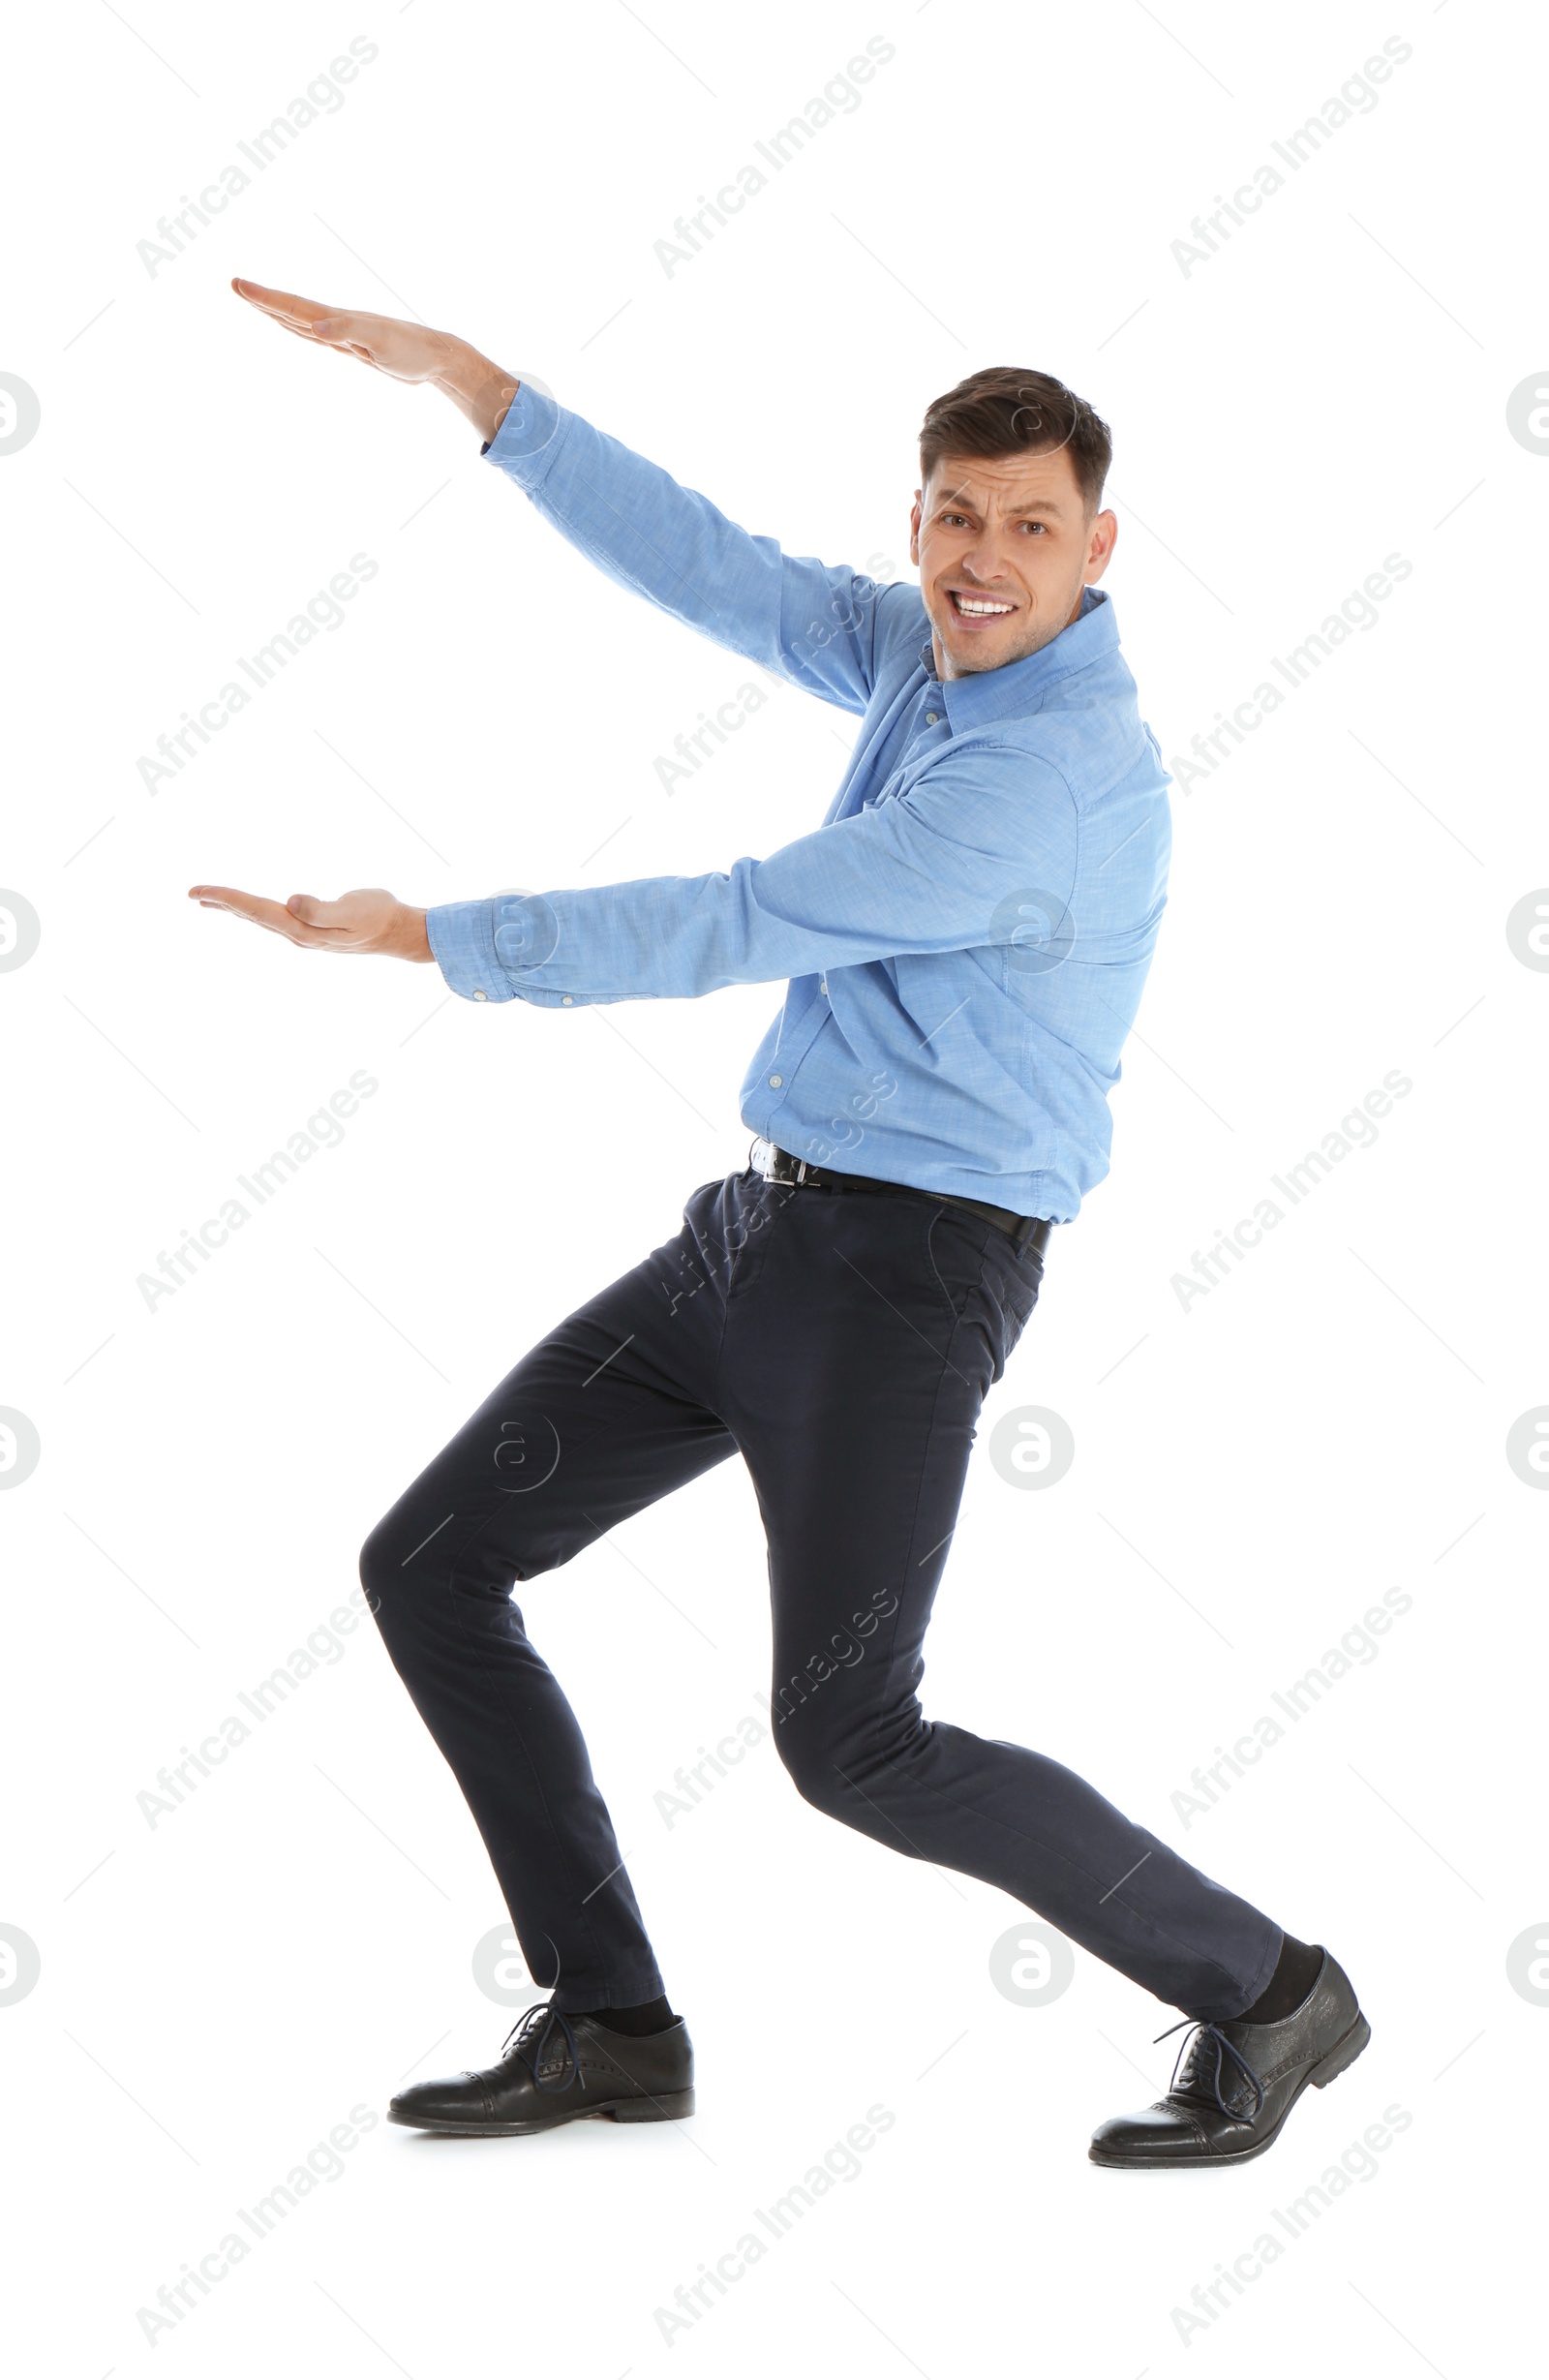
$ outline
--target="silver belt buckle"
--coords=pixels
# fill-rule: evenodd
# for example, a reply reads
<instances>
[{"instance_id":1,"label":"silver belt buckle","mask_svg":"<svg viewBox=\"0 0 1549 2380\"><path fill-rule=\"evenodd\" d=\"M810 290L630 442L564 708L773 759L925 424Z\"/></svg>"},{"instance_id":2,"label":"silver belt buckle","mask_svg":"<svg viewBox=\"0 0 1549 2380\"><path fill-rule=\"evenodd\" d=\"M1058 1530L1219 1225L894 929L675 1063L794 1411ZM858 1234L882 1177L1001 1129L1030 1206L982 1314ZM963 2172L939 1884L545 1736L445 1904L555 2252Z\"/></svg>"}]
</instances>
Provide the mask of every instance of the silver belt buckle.
<instances>
[{"instance_id":1,"label":"silver belt buckle","mask_svg":"<svg viewBox=\"0 0 1549 2380\"><path fill-rule=\"evenodd\" d=\"M777 1150L774 1144L761 1137L756 1137L750 1153L755 1171L767 1182L782 1185L792 1184L799 1186L805 1183L809 1170L805 1161L794 1158L789 1152ZM790 1175L781 1175L776 1170L776 1158L785 1157L794 1169Z\"/></svg>"}]
</instances>

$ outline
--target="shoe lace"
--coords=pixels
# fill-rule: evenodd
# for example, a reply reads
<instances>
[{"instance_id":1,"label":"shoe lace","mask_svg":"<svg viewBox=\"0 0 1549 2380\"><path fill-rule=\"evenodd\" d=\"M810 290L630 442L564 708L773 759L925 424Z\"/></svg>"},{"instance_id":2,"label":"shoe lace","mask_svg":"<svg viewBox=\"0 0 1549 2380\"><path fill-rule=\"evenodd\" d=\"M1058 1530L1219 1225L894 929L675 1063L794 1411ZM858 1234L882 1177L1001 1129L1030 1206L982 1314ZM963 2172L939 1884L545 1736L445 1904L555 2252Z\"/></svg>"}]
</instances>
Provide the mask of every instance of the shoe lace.
<instances>
[{"instance_id":1,"label":"shoe lace","mask_svg":"<svg viewBox=\"0 0 1549 2380\"><path fill-rule=\"evenodd\" d=\"M1199 2080L1206 2043L1215 2051L1208 2084L1217 2109L1230 2121L1243 2121L1241 2114L1230 2103L1222 2089L1223 2060L1229 2056L1253 2094L1253 2104L1245 2120L1255 2121L1265 2104L1264 2086L1227 2033L1217 2024L1185 2018L1154 2038L1158 2043L1186 2027L1191 2029L1189 2037L1180 2046L1169 2090L1176 2090L1180 2072L1184 2074L1186 2090Z\"/></svg>"},{"instance_id":2,"label":"shoe lace","mask_svg":"<svg viewBox=\"0 0 1549 2380\"><path fill-rule=\"evenodd\" d=\"M529 2008L502 2045L501 2058L516 2057L530 2067L535 2090L556 2092L567 2090L572 2075L580 2075L580 2060L575 2037L566 2013L550 2000ZM568 2054L568 2072L562 2061L561 2079L548 2085L542 2081L540 2067L550 2037L557 2029Z\"/></svg>"}]
</instances>

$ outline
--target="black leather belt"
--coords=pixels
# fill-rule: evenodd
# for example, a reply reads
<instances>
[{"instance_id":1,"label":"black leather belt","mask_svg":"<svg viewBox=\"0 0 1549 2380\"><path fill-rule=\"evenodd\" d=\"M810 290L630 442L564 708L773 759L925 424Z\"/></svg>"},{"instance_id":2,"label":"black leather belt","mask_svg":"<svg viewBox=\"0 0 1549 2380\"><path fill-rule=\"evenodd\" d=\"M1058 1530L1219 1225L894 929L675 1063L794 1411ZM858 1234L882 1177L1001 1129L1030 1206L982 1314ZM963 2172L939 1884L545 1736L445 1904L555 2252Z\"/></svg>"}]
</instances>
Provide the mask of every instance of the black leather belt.
<instances>
[{"instance_id":1,"label":"black leather belt","mask_svg":"<svg viewBox=\"0 0 1549 2380\"><path fill-rule=\"evenodd\" d=\"M838 1192L852 1191L902 1195L967 1211L995 1226L1010 1237L1019 1254L1029 1246L1042 1253L1053 1226L1048 1219L1025 1216L990 1204L953 1195L930 1192L915 1186L861 1176L807 1163L770 1144L764 1144L770 1152L761 1176L769 1181Z\"/></svg>"}]
</instances>

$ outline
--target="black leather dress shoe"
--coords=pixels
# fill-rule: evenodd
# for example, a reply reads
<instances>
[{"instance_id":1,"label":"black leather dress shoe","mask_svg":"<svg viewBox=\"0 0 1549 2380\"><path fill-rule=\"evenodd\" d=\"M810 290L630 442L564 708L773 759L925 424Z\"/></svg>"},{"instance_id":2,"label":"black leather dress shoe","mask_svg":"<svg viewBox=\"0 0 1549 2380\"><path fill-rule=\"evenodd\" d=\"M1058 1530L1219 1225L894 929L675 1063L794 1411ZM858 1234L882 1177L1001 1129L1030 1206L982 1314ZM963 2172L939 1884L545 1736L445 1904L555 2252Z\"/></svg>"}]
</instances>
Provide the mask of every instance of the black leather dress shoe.
<instances>
[{"instance_id":1,"label":"black leather dress shoe","mask_svg":"<svg viewBox=\"0 0 1549 2380\"><path fill-rule=\"evenodd\" d=\"M1263 2153L1275 2141L1292 2106L1309 2084L1321 2089L1352 2063L1370 2040L1370 2030L1346 1973L1325 1950L1317 1980L1299 2007L1279 2023L1198 2023L1183 2047L1169 2093L1149 2109L1106 2121L1094 2135L1089 2151L1091 2162L1112 2168L1181 2169L1240 2163Z\"/></svg>"},{"instance_id":2,"label":"black leather dress shoe","mask_svg":"<svg viewBox=\"0 0 1549 2380\"><path fill-rule=\"evenodd\" d=\"M530 2008L504 2045L500 2062L490 2069L414 2085L391 2099L388 2120L407 2126L459 2136L503 2136L535 2133L577 2120L595 2118L643 2122L683 2118L694 2113L692 2046L681 2016L662 2032L639 2037L613 2033L595 2016L570 2018L549 2002Z\"/></svg>"}]
</instances>

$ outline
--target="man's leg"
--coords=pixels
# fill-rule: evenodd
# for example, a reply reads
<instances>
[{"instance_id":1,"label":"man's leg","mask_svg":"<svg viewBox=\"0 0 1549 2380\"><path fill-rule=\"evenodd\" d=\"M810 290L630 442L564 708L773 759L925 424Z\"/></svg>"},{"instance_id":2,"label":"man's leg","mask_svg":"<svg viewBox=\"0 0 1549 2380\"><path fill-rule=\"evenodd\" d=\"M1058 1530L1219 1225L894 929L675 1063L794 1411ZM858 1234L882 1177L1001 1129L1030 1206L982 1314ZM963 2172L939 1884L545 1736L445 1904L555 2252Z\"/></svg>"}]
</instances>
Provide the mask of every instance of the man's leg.
<instances>
[{"instance_id":1,"label":"man's leg","mask_svg":"<svg viewBox=\"0 0 1549 2380\"><path fill-rule=\"evenodd\" d=\"M702 1400L713 1380L719 1334L718 1288L687 1229L559 1325L505 1379L374 1530L361 1554L361 1576L392 1660L462 1788L483 1839L530 1969L566 2012L628 2007L653 1999L664 1988L575 1717L558 1683L528 1638L511 1586L562 1564L625 1518L735 1452L734 1439Z\"/></svg>"},{"instance_id":2,"label":"man's leg","mask_svg":"<svg viewBox=\"0 0 1549 2380\"><path fill-rule=\"evenodd\" d=\"M993 1226L922 1201L801 1189L764 1236L754 1269L729 1306L721 1408L750 1465L769 1539L774 1639L774 1708L776 1746L805 1798L891 1847L994 1882L1160 1998L1200 2017L1230 2019L1249 2007L1274 1971L1283 1938L1273 1920L1207 1878L1057 1761L922 1717L923 1637L948 1553L979 1408L1031 1310L1040 1267Z\"/></svg>"}]
</instances>

